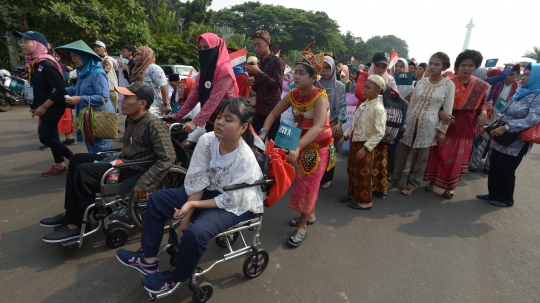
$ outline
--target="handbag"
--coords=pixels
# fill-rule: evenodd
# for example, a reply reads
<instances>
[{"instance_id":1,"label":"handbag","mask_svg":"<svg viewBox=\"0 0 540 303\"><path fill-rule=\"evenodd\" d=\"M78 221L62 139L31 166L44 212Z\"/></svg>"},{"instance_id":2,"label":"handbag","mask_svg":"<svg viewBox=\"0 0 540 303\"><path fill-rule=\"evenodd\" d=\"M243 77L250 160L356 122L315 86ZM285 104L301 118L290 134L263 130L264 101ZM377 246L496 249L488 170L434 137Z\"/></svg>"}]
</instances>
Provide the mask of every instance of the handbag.
<instances>
[{"instance_id":1,"label":"handbag","mask_svg":"<svg viewBox=\"0 0 540 303\"><path fill-rule=\"evenodd\" d=\"M519 132L505 132L503 135L497 136L492 137L493 140L499 144L503 146L508 146L515 142L519 137ZM487 126L486 131L489 135L494 129L498 128L507 124L506 122L499 118L498 119L494 121L494 122Z\"/></svg>"},{"instance_id":2,"label":"handbag","mask_svg":"<svg viewBox=\"0 0 540 303\"><path fill-rule=\"evenodd\" d=\"M110 113L106 104L105 100L103 96L99 95L104 105L105 111L93 111L94 122L93 125L93 133L95 139L118 139L118 129L119 115L116 113ZM88 97L89 103L90 107L90 97Z\"/></svg>"},{"instance_id":3,"label":"handbag","mask_svg":"<svg viewBox=\"0 0 540 303\"><path fill-rule=\"evenodd\" d=\"M521 139L526 142L540 144L540 123L536 125L525 130L521 131Z\"/></svg>"},{"instance_id":4,"label":"handbag","mask_svg":"<svg viewBox=\"0 0 540 303\"><path fill-rule=\"evenodd\" d=\"M385 133L381 141L384 144L391 145L396 143L404 126L405 121L408 107L408 102L399 95L400 94L389 86L382 95L383 99L383 103L386 110L387 116L387 120L385 129Z\"/></svg>"}]
</instances>

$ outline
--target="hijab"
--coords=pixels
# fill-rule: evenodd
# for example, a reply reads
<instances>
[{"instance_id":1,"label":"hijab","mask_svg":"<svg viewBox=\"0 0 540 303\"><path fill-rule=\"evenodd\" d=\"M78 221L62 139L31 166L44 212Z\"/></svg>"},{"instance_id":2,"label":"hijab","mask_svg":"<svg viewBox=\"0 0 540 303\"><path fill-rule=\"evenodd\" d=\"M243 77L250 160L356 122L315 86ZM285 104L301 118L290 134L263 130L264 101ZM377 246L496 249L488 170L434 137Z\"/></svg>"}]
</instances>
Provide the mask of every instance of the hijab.
<instances>
[{"instance_id":1,"label":"hijab","mask_svg":"<svg viewBox=\"0 0 540 303\"><path fill-rule=\"evenodd\" d=\"M395 81L393 77L391 75L390 76L386 70L383 75L381 77L385 80L386 84L396 91L399 91ZM373 62L369 68L368 75L376 75L375 71L374 73L375 64Z\"/></svg>"},{"instance_id":2,"label":"hijab","mask_svg":"<svg viewBox=\"0 0 540 303\"><path fill-rule=\"evenodd\" d=\"M229 76L232 78L235 90L235 95L238 95L238 89L234 72L233 71L225 41L213 33L206 33L198 36L197 41L197 45L199 45L200 40L203 39L210 48L206 50L199 50L200 74L199 72L197 82L199 89L199 97L202 107L206 102L210 96L216 80Z\"/></svg>"},{"instance_id":3,"label":"hijab","mask_svg":"<svg viewBox=\"0 0 540 303\"><path fill-rule=\"evenodd\" d=\"M413 92L414 88L414 86L412 85L397 85L398 91L400 94L402 98L406 98L408 96ZM398 58L398 61L401 61L404 65L406 69L408 67L407 62L407 60L403 58Z\"/></svg>"},{"instance_id":4,"label":"hijab","mask_svg":"<svg viewBox=\"0 0 540 303\"><path fill-rule=\"evenodd\" d=\"M340 79L342 83L348 84L350 81L350 74L349 69L347 65L341 65L341 67L340 74ZM344 72L345 74L346 75L342 75L341 73Z\"/></svg>"},{"instance_id":5,"label":"hijab","mask_svg":"<svg viewBox=\"0 0 540 303\"><path fill-rule=\"evenodd\" d=\"M26 55L25 56L26 63L28 66L32 66L32 64L38 63L42 61L48 60L55 64L56 67L62 76L63 79L63 76L62 69L59 63L48 53L49 49L49 45L46 46L39 42L35 40L32 40L33 42L34 49L32 54Z\"/></svg>"},{"instance_id":6,"label":"hijab","mask_svg":"<svg viewBox=\"0 0 540 303\"><path fill-rule=\"evenodd\" d=\"M327 79L321 79L315 83L315 87L325 89L327 94L332 115L336 114L341 106L340 94L344 84L336 79L336 67L333 58L329 56L325 56L324 59L325 63L329 64L331 68L331 76Z\"/></svg>"},{"instance_id":7,"label":"hijab","mask_svg":"<svg viewBox=\"0 0 540 303\"><path fill-rule=\"evenodd\" d=\"M530 69L531 73L525 86L520 86L517 90L513 97L514 100L518 100L530 94L540 94L540 63L530 63L525 67L525 71Z\"/></svg>"},{"instance_id":8,"label":"hijab","mask_svg":"<svg viewBox=\"0 0 540 303\"><path fill-rule=\"evenodd\" d=\"M79 56L83 63L83 68L76 68L77 75L80 79L89 77L96 73L100 73L106 74L102 66L102 61L96 57L85 52L74 50L69 50L68 53L72 52Z\"/></svg>"},{"instance_id":9,"label":"hijab","mask_svg":"<svg viewBox=\"0 0 540 303\"><path fill-rule=\"evenodd\" d=\"M487 73L487 69L484 67L480 67L473 72L473 76L474 76L482 80L486 78Z\"/></svg>"},{"instance_id":10,"label":"hijab","mask_svg":"<svg viewBox=\"0 0 540 303\"><path fill-rule=\"evenodd\" d=\"M155 54L153 50L149 47L145 46L142 46L137 49L136 57L137 56L136 64L131 73L130 78L131 82L142 82L144 79L144 75L148 67L152 64L156 62Z\"/></svg>"},{"instance_id":11,"label":"hijab","mask_svg":"<svg viewBox=\"0 0 540 303\"><path fill-rule=\"evenodd\" d=\"M181 82L184 88L184 94L183 98L178 98L178 101L182 107L187 99L187 98L191 93L195 85L195 80L194 80L190 78L185 78L181 80Z\"/></svg>"}]
</instances>

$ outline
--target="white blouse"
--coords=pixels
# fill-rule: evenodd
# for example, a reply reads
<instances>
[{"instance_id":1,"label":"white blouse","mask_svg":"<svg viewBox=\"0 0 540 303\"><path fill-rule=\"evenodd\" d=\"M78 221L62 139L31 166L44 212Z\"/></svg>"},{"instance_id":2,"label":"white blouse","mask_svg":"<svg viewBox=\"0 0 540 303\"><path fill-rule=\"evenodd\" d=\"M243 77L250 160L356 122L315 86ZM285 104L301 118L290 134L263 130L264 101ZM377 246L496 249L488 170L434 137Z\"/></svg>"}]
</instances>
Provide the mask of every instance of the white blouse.
<instances>
[{"instance_id":1,"label":"white blouse","mask_svg":"<svg viewBox=\"0 0 540 303\"><path fill-rule=\"evenodd\" d=\"M263 176L258 163L252 150L242 139L235 155L218 164L214 164L216 159L215 149L218 140L215 136L214 132L209 132L201 136L196 147L185 179L184 186L188 196L204 189L221 192L221 194L214 198L218 207L226 210L238 216L243 214L249 211L255 213L263 213L264 209L263 204L263 194L260 186L250 187L242 189L224 192L223 187L230 185L245 183L250 184L256 181L261 180Z\"/></svg>"}]
</instances>

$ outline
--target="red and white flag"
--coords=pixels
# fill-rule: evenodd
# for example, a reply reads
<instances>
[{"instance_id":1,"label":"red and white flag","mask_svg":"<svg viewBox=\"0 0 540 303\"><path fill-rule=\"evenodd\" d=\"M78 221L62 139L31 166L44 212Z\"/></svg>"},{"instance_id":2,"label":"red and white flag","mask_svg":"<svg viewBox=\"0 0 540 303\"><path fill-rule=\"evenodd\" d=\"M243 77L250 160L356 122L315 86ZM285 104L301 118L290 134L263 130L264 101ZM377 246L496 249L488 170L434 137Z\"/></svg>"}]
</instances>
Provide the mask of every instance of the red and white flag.
<instances>
[{"instance_id":1,"label":"red and white flag","mask_svg":"<svg viewBox=\"0 0 540 303\"><path fill-rule=\"evenodd\" d=\"M392 54L391 54L388 68L391 69L397 62L399 57L397 53L397 52L394 51L396 50L392 50Z\"/></svg>"},{"instance_id":2,"label":"red and white flag","mask_svg":"<svg viewBox=\"0 0 540 303\"><path fill-rule=\"evenodd\" d=\"M354 56L351 56L351 63L353 63L355 59Z\"/></svg>"},{"instance_id":3,"label":"red and white flag","mask_svg":"<svg viewBox=\"0 0 540 303\"><path fill-rule=\"evenodd\" d=\"M191 78L195 70L194 69L193 67L188 74L187 77L190 78Z\"/></svg>"},{"instance_id":4,"label":"red and white flag","mask_svg":"<svg viewBox=\"0 0 540 303\"><path fill-rule=\"evenodd\" d=\"M288 74L288 73L292 72L292 70L288 64L285 64L284 74Z\"/></svg>"},{"instance_id":5,"label":"red and white flag","mask_svg":"<svg viewBox=\"0 0 540 303\"><path fill-rule=\"evenodd\" d=\"M280 57L280 50L278 50L278 53L277 51L276 56Z\"/></svg>"},{"instance_id":6,"label":"red and white flag","mask_svg":"<svg viewBox=\"0 0 540 303\"><path fill-rule=\"evenodd\" d=\"M246 62L247 58L246 59L247 50L248 49L244 48L237 51L229 54L229 55L231 63L231 67L232 65L233 67L243 63Z\"/></svg>"}]
</instances>

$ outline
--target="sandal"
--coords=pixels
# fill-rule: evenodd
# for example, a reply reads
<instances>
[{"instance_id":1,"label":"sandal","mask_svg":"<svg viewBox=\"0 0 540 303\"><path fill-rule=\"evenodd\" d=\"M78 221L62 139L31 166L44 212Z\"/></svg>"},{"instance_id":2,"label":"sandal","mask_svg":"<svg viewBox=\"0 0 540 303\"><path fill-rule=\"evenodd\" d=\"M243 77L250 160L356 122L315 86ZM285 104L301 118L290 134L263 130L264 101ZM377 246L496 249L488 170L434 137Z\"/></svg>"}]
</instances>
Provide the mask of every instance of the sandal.
<instances>
[{"instance_id":1,"label":"sandal","mask_svg":"<svg viewBox=\"0 0 540 303\"><path fill-rule=\"evenodd\" d=\"M289 237L287 241L290 246L296 247L300 246L304 241L308 234L307 235L307 231L305 234L300 233L298 230L295 230L291 236L292 237Z\"/></svg>"},{"instance_id":2,"label":"sandal","mask_svg":"<svg viewBox=\"0 0 540 303\"><path fill-rule=\"evenodd\" d=\"M301 219L301 217L294 217L296 218L292 218L289 222L289 225L294 227L298 226ZM309 221L308 219L307 224L308 225L312 225L316 223L316 219L315 221Z\"/></svg>"},{"instance_id":3,"label":"sandal","mask_svg":"<svg viewBox=\"0 0 540 303\"><path fill-rule=\"evenodd\" d=\"M434 187L432 183L430 182L429 181L428 185L424 186L426 187L424 188L426 192L432 192L434 191Z\"/></svg>"},{"instance_id":4,"label":"sandal","mask_svg":"<svg viewBox=\"0 0 540 303\"><path fill-rule=\"evenodd\" d=\"M385 199L387 196L387 192L374 191L371 193L381 199Z\"/></svg>"},{"instance_id":5,"label":"sandal","mask_svg":"<svg viewBox=\"0 0 540 303\"><path fill-rule=\"evenodd\" d=\"M454 195L451 190L446 190L443 194L444 197L449 199L453 198Z\"/></svg>"},{"instance_id":6,"label":"sandal","mask_svg":"<svg viewBox=\"0 0 540 303\"><path fill-rule=\"evenodd\" d=\"M412 195L415 190L416 189L411 188L410 186L406 186L401 192L401 194L406 195L404 196L408 196Z\"/></svg>"},{"instance_id":7,"label":"sandal","mask_svg":"<svg viewBox=\"0 0 540 303\"><path fill-rule=\"evenodd\" d=\"M388 189L391 189L395 187L396 185L397 184L389 181L388 184Z\"/></svg>"}]
</instances>

